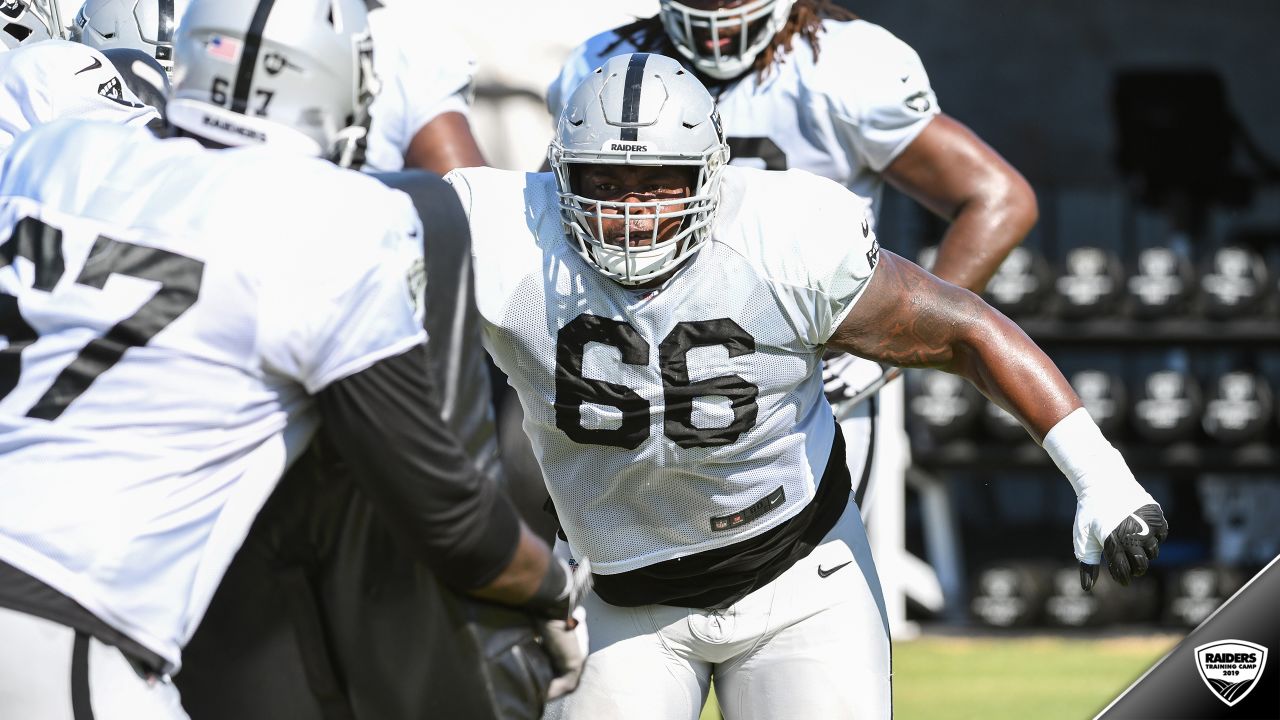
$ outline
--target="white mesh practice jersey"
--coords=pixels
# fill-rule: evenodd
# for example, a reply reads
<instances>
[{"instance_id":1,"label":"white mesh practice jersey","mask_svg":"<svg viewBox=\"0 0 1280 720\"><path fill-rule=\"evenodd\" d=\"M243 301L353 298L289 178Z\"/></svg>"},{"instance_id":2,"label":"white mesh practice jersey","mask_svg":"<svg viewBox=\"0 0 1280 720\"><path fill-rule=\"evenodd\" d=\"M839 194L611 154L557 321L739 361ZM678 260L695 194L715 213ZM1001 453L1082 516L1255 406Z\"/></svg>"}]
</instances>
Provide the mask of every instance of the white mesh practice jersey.
<instances>
[{"instance_id":1,"label":"white mesh practice jersey","mask_svg":"<svg viewBox=\"0 0 1280 720\"><path fill-rule=\"evenodd\" d=\"M141 103L122 80L113 65L98 51L82 44L59 40L48 40L24 45L10 52L0 55L0 153L4 152L17 136L30 129L60 119L98 120L126 125L143 125L159 117L155 110Z\"/></svg>"},{"instance_id":2,"label":"white mesh practice jersey","mask_svg":"<svg viewBox=\"0 0 1280 720\"><path fill-rule=\"evenodd\" d=\"M525 424L563 527L577 557L590 557L595 572L614 574L752 538L798 513L812 497L833 446L834 420L822 390L819 366L823 345L861 295L879 254L866 220L867 202L833 182L800 171L772 172L730 167L725 170L721 209L712 240L659 290L633 290L607 279L579 255L562 228L554 177L483 169L458 170L448 176L458 190L471 221L477 302L485 323L487 347L518 392L525 412Z\"/></svg>"},{"instance_id":3,"label":"white mesh practice jersey","mask_svg":"<svg viewBox=\"0 0 1280 720\"><path fill-rule=\"evenodd\" d=\"M302 449L318 421L309 396L338 380L425 341L414 310L410 276L421 259L420 224L408 198L363 175L263 147L210 151L189 140L157 140L146 131L98 123L58 122L20 137L0 163L0 558L58 589L110 624L175 664L251 522L287 465Z\"/></svg>"},{"instance_id":4,"label":"white mesh practice jersey","mask_svg":"<svg viewBox=\"0 0 1280 720\"><path fill-rule=\"evenodd\" d=\"M438 116L447 112L469 113L476 63L462 43L440 26L439 20L410 2L377 7L369 13L370 29L375 46L374 65L381 88L370 108L371 124L365 169L370 172L397 171L403 168L404 156L418 131Z\"/></svg>"},{"instance_id":5,"label":"white mesh practice jersey","mask_svg":"<svg viewBox=\"0 0 1280 720\"><path fill-rule=\"evenodd\" d=\"M730 147L732 164L772 169L802 169L834 180L872 201L877 210L882 187L881 173L916 137L940 110L923 65L914 50L883 28L868 22L826 20L817 63L808 43L798 39L783 63L774 65L763 82L753 73L727 87L716 99ZM605 53L619 38L611 31L596 35L574 51L548 90L548 108L556 116L579 83L611 56L638 51L626 41Z\"/></svg>"}]
</instances>

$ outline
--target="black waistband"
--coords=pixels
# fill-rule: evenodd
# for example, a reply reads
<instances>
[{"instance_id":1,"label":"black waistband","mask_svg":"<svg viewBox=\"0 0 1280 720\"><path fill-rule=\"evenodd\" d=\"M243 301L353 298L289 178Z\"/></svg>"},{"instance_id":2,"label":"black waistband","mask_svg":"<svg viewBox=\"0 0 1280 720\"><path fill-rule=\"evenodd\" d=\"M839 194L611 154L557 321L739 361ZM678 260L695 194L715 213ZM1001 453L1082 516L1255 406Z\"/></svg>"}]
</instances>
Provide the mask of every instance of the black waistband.
<instances>
[{"instance_id":1,"label":"black waistband","mask_svg":"<svg viewBox=\"0 0 1280 720\"><path fill-rule=\"evenodd\" d=\"M66 626L87 634L107 645L117 648L134 664L151 673L162 674L171 669L164 659L106 623L73 600L51 586L0 559L0 607L24 613Z\"/></svg>"},{"instance_id":2,"label":"black waistband","mask_svg":"<svg viewBox=\"0 0 1280 720\"><path fill-rule=\"evenodd\" d=\"M758 536L741 542L614 575L593 575L594 589L600 598L613 605L627 607L656 604L695 608L727 607L778 577L796 562L809 554L837 522L849 504L851 480L847 467L845 445L840 426L836 424L830 456L813 500L796 516Z\"/></svg>"}]
</instances>

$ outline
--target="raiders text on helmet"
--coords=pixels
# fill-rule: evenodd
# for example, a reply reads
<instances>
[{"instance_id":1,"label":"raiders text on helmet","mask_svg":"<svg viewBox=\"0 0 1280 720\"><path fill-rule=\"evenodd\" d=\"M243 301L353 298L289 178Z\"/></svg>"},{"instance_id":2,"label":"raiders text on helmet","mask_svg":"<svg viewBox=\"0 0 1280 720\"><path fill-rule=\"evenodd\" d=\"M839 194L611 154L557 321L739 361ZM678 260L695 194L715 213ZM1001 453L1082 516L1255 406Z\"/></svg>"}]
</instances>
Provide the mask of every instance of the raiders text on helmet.
<instances>
[{"instance_id":1,"label":"raiders text on helmet","mask_svg":"<svg viewBox=\"0 0 1280 720\"><path fill-rule=\"evenodd\" d=\"M795 0L751 0L736 7L713 10L700 10L674 0L660 0L662 22L665 29L678 51L705 75L718 79L730 79L738 76L750 69L756 58L768 45L785 23Z\"/></svg>"},{"instance_id":2,"label":"raiders text on helmet","mask_svg":"<svg viewBox=\"0 0 1280 720\"><path fill-rule=\"evenodd\" d=\"M721 173L728 160L728 150L713 99L699 81L674 59L654 54L638 53L614 57L586 78L572 94L560 116L548 157L559 187L561 211L566 230L584 258L605 275L623 284L640 284L664 275L692 256L710 235L717 206ZM607 202L584 197L573 188L573 166L595 164L696 167L696 184L690 198L644 202ZM645 210L653 221L653 238L646 244L631 243L632 219ZM602 220L619 218L626 224L626 240L619 245L603 242ZM670 239L658 242L660 219L681 218L680 230Z\"/></svg>"},{"instance_id":3,"label":"raiders text on helmet","mask_svg":"<svg viewBox=\"0 0 1280 720\"><path fill-rule=\"evenodd\" d=\"M369 124L368 107L377 91L365 1L361 0L193 0L177 32L173 92L167 108L169 122L185 131L225 145L268 143L331 159L346 167L359 162Z\"/></svg>"}]
</instances>

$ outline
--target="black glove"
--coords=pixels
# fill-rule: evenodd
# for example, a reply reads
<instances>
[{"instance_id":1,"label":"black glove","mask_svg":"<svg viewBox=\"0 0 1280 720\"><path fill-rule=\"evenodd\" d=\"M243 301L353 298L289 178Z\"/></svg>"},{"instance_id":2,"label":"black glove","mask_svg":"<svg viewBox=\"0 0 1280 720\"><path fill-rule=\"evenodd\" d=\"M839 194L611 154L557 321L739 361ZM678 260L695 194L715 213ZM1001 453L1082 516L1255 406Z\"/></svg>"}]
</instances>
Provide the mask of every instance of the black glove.
<instances>
[{"instance_id":1,"label":"black glove","mask_svg":"<svg viewBox=\"0 0 1280 720\"><path fill-rule=\"evenodd\" d=\"M1103 556L1113 579L1123 586L1127 586L1131 578L1145 575L1151 561L1156 559L1159 553L1159 544L1168 537L1168 524L1158 504L1147 504L1137 509L1121 522L1107 537L1104 544ZM1080 580L1084 590L1091 591L1098 577L1100 565L1080 562Z\"/></svg>"}]
</instances>

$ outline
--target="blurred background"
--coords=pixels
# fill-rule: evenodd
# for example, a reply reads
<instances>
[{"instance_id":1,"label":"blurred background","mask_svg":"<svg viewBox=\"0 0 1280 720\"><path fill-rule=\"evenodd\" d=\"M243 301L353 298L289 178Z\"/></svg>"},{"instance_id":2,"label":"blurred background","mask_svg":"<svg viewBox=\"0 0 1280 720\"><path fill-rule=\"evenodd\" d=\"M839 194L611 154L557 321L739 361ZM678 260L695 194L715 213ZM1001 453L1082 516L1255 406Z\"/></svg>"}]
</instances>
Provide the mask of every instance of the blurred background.
<instances>
[{"instance_id":1,"label":"blurred background","mask_svg":"<svg viewBox=\"0 0 1280 720\"><path fill-rule=\"evenodd\" d=\"M901 37L920 54L944 111L973 128L1026 176L1037 190L1042 219L989 286L986 298L1016 320L1060 364L1093 415L1164 509L1173 532L1150 576L1126 589L1104 580L1091 596L1081 593L1068 540L1075 506L1071 488L1018 424L950 375L914 370L896 389L909 464L882 468L900 491L878 501L870 526L894 621L898 717L1091 717L1280 551L1280 419L1273 393L1280 385L1280 110L1274 77L1280 66L1280 4L1273 0L855 0L841 4ZM492 0L482 4L448 4L440 12L466 39L481 61L474 124L490 161L501 167L536 170L553 128L542 95L570 49L593 33L657 11L657 0L600 0L592 2ZM921 208L887 188L878 229L883 246L926 265L944 226Z\"/></svg>"}]
</instances>

